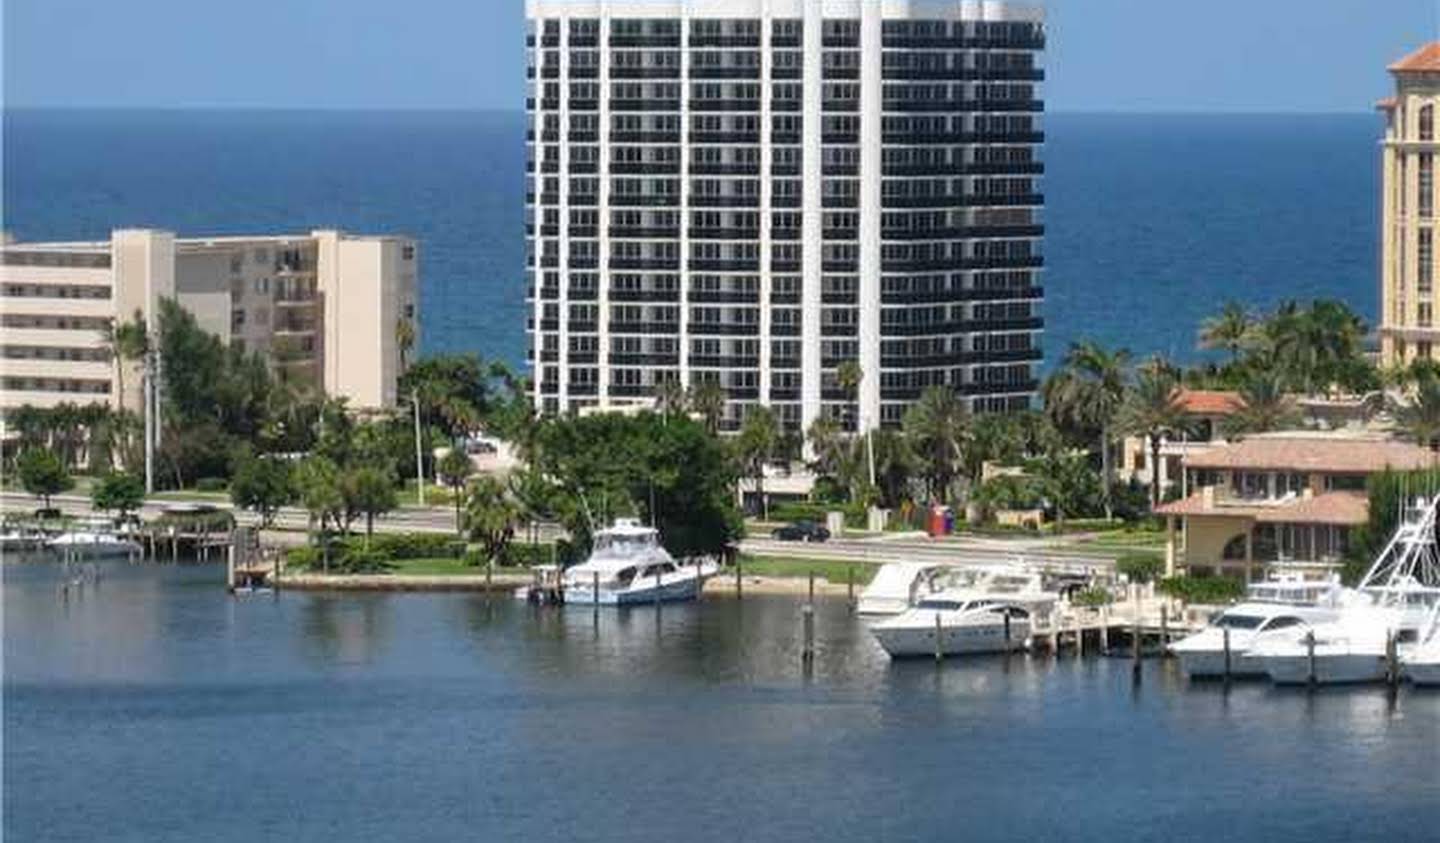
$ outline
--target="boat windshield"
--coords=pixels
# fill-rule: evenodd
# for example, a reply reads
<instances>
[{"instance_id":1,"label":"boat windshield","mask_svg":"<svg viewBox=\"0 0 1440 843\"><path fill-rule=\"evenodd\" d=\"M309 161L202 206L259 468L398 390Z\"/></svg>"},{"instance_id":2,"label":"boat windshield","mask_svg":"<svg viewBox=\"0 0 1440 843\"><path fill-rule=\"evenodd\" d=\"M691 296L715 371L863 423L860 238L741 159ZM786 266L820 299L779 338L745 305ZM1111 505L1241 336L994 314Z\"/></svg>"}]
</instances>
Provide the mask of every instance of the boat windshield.
<instances>
[{"instance_id":1,"label":"boat windshield","mask_svg":"<svg viewBox=\"0 0 1440 843\"><path fill-rule=\"evenodd\" d=\"M1215 619L1213 626L1220 628L1243 629L1245 630L1256 629L1263 623L1264 618L1256 616L1226 613Z\"/></svg>"},{"instance_id":2,"label":"boat windshield","mask_svg":"<svg viewBox=\"0 0 1440 843\"><path fill-rule=\"evenodd\" d=\"M964 608L968 604L964 601L945 599L933 598L922 600L917 604L917 608L935 611L958 611Z\"/></svg>"},{"instance_id":3,"label":"boat windshield","mask_svg":"<svg viewBox=\"0 0 1440 843\"><path fill-rule=\"evenodd\" d=\"M595 537L595 551L614 557L628 557L651 550L657 546L655 534L651 533L627 533L619 534L603 533Z\"/></svg>"}]
</instances>

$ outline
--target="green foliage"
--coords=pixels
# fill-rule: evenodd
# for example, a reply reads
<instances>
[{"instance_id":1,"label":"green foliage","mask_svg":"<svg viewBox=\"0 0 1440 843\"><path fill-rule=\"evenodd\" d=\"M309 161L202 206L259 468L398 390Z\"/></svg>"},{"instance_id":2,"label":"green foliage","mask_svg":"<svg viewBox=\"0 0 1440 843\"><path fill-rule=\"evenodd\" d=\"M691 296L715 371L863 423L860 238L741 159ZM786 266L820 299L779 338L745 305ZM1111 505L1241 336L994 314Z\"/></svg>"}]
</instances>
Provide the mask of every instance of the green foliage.
<instances>
[{"instance_id":1,"label":"green foliage","mask_svg":"<svg viewBox=\"0 0 1440 843\"><path fill-rule=\"evenodd\" d=\"M1044 500L1043 483L1037 478L1026 475L1000 475L992 478L981 485L975 492L974 501L991 510L1027 510L1040 508Z\"/></svg>"},{"instance_id":2,"label":"green foliage","mask_svg":"<svg viewBox=\"0 0 1440 843\"><path fill-rule=\"evenodd\" d=\"M1100 608L1114 602L1113 596L1108 590L1097 587L1090 587L1076 593L1071 599L1072 605L1087 608Z\"/></svg>"},{"instance_id":3,"label":"green foliage","mask_svg":"<svg viewBox=\"0 0 1440 843\"><path fill-rule=\"evenodd\" d=\"M331 565L334 569L347 574L371 574L384 573L393 569L390 558L381 551L362 547L347 549L339 558L332 558Z\"/></svg>"},{"instance_id":4,"label":"green foliage","mask_svg":"<svg viewBox=\"0 0 1440 843\"><path fill-rule=\"evenodd\" d=\"M479 544L481 552L486 559L501 560L514 537L523 513L520 505L506 482L492 475L483 475L475 480L469 487L464 510L464 527L471 540Z\"/></svg>"},{"instance_id":5,"label":"green foliage","mask_svg":"<svg viewBox=\"0 0 1440 843\"><path fill-rule=\"evenodd\" d=\"M927 389L903 417L903 428L910 447L917 459L918 469L926 481L928 495L932 501L941 502L948 500L952 483L957 474L962 452L962 444L969 433L970 421L969 414L964 404L952 389L937 386Z\"/></svg>"},{"instance_id":6,"label":"green foliage","mask_svg":"<svg viewBox=\"0 0 1440 843\"><path fill-rule=\"evenodd\" d=\"M1126 577L1131 583L1144 584L1152 582L1164 571L1165 563L1163 558L1153 553L1134 552L1122 555L1116 562L1116 569L1118 573Z\"/></svg>"},{"instance_id":7,"label":"green foliage","mask_svg":"<svg viewBox=\"0 0 1440 843\"><path fill-rule=\"evenodd\" d=\"M479 428L491 408L494 379L504 375L493 367L487 369L479 356L474 354L453 354L432 357L418 361L407 370L400 380L399 391L407 399L415 396L419 400L422 424L436 426L442 430L446 438L452 442Z\"/></svg>"},{"instance_id":8,"label":"green foliage","mask_svg":"<svg viewBox=\"0 0 1440 843\"><path fill-rule=\"evenodd\" d=\"M1367 523L1353 532L1342 575L1345 585L1356 586L1388 542L1398 526L1401 513L1408 501L1421 494L1433 494L1440 489L1440 469L1412 471L1395 471L1388 468L1381 473L1373 474L1367 479L1368 517Z\"/></svg>"},{"instance_id":9,"label":"green foliage","mask_svg":"<svg viewBox=\"0 0 1440 843\"><path fill-rule=\"evenodd\" d=\"M581 553L588 547L592 520L597 526L617 515L636 514L656 525L668 550L678 557L722 553L731 541L741 536L743 525L732 501L736 470L725 445L690 418L643 413L636 416L607 414L547 421L539 437L536 474L552 487L548 496L554 515L575 538Z\"/></svg>"},{"instance_id":10,"label":"green foliage","mask_svg":"<svg viewBox=\"0 0 1440 843\"><path fill-rule=\"evenodd\" d=\"M396 508L398 499L392 474L381 469L365 465L345 473L341 478L340 486L348 514L352 517L361 517L365 518L367 539L373 535L374 519Z\"/></svg>"},{"instance_id":11,"label":"green foliage","mask_svg":"<svg viewBox=\"0 0 1440 843\"><path fill-rule=\"evenodd\" d=\"M1157 591L1188 603L1215 605L1230 603L1243 597L1246 590L1245 582L1237 578L1224 576L1204 576L1183 575L1162 579L1157 586Z\"/></svg>"},{"instance_id":12,"label":"green foliage","mask_svg":"<svg viewBox=\"0 0 1440 843\"><path fill-rule=\"evenodd\" d=\"M267 528L272 525L276 514L281 507L293 501L295 496L291 465L282 459L273 457L246 457L240 460L230 484L231 501L238 507L255 512L261 518L262 526Z\"/></svg>"},{"instance_id":13,"label":"green foliage","mask_svg":"<svg viewBox=\"0 0 1440 843\"><path fill-rule=\"evenodd\" d=\"M769 520L784 523L806 520L823 525L827 523L828 514L833 511L841 512L844 516L846 527L850 529L864 529L867 523L868 515L865 505L861 503L851 503L829 504L813 502L786 501L772 507Z\"/></svg>"},{"instance_id":14,"label":"green foliage","mask_svg":"<svg viewBox=\"0 0 1440 843\"><path fill-rule=\"evenodd\" d=\"M118 511L122 518L128 514L139 509L143 505L145 494L145 486L142 478L129 472L113 471L97 481L92 488L92 502L95 508L101 511Z\"/></svg>"},{"instance_id":15,"label":"green foliage","mask_svg":"<svg viewBox=\"0 0 1440 843\"><path fill-rule=\"evenodd\" d=\"M23 488L30 494L42 498L45 508L50 508L50 497L73 488L74 482L62 460L53 451L37 448L31 448L20 453L17 459L17 472Z\"/></svg>"},{"instance_id":16,"label":"green foliage","mask_svg":"<svg viewBox=\"0 0 1440 843\"><path fill-rule=\"evenodd\" d=\"M474 465L469 456L461 448L451 447L436 465L437 476L449 487L455 510L457 532L463 532L463 522L462 511L465 487L475 470Z\"/></svg>"},{"instance_id":17,"label":"green foliage","mask_svg":"<svg viewBox=\"0 0 1440 843\"><path fill-rule=\"evenodd\" d=\"M194 487L196 491L211 493L228 491L229 485L229 481L223 477L201 477L195 481Z\"/></svg>"}]
</instances>

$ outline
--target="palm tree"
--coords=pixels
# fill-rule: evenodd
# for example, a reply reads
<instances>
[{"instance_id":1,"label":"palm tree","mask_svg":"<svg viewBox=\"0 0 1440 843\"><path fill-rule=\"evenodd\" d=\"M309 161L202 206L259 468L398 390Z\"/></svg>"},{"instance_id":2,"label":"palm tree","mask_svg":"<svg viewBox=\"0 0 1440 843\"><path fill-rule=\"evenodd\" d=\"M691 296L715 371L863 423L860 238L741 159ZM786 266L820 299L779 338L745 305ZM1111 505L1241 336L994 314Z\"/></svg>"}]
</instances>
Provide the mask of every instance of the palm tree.
<instances>
[{"instance_id":1,"label":"palm tree","mask_svg":"<svg viewBox=\"0 0 1440 843\"><path fill-rule=\"evenodd\" d=\"M1223 423L1222 429L1227 438L1235 438L1245 434L1269 432L1293 427L1301 421L1301 415L1295 403L1283 389L1280 376L1273 372L1260 372L1252 376L1240 390L1241 408Z\"/></svg>"},{"instance_id":2,"label":"palm tree","mask_svg":"<svg viewBox=\"0 0 1440 843\"><path fill-rule=\"evenodd\" d=\"M689 393L688 402L691 408L703 418L707 429L713 434L718 432L720 420L724 412L726 401L726 393L717 381L707 379L700 382L692 387Z\"/></svg>"},{"instance_id":3,"label":"palm tree","mask_svg":"<svg viewBox=\"0 0 1440 843\"><path fill-rule=\"evenodd\" d=\"M1107 519L1113 517L1111 494L1113 483L1111 445L1117 416L1125 402L1129 384L1128 368L1131 356L1127 349L1108 350L1093 341L1073 343L1063 362L1061 369L1046 384L1044 394L1046 412L1058 430L1089 430L1098 432L1103 482L1102 498Z\"/></svg>"},{"instance_id":4,"label":"palm tree","mask_svg":"<svg viewBox=\"0 0 1440 843\"><path fill-rule=\"evenodd\" d=\"M656 407L661 414L666 416L682 414L686 409L686 397L684 388L678 379L668 378L658 382L655 386Z\"/></svg>"},{"instance_id":5,"label":"palm tree","mask_svg":"<svg viewBox=\"0 0 1440 843\"><path fill-rule=\"evenodd\" d=\"M1392 412L1397 425L1404 434L1423 447L1435 449L1440 445L1440 376L1430 375L1418 378L1406 399L1393 401Z\"/></svg>"},{"instance_id":6,"label":"palm tree","mask_svg":"<svg viewBox=\"0 0 1440 843\"><path fill-rule=\"evenodd\" d=\"M778 419L770 408L758 405L748 409L735 443L736 452L747 473L755 480L756 493L761 505L762 516L768 519L768 504L764 491L764 469L781 445L783 435Z\"/></svg>"},{"instance_id":7,"label":"palm tree","mask_svg":"<svg viewBox=\"0 0 1440 843\"><path fill-rule=\"evenodd\" d=\"M948 494L963 456L963 443L969 431L970 421L968 409L953 390L941 385L926 390L915 404L910 407L903 420L903 430L926 476L929 495L933 501L940 501Z\"/></svg>"},{"instance_id":8,"label":"palm tree","mask_svg":"<svg viewBox=\"0 0 1440 843\"><path fill-rule=\"evenodd\" d=\"M812 469L820 476L838 477L841 471L847 450L847 443L840 426L831 416L820 416L813 421L806 434L814 459L811 464Z\"/></svg>"},{"instance_id":9,"label":"palm tree","mask_svg":"<svg viewBox=\"0 0 1440 843\"><path fill-rule=\"evenodd\" d=\"M118 323L113 319L109 320L101 330L101 339L114 368L118 407L124 408L124 368L126 363L131 363L143 359L149 347L149 339L143 315L138 308L129 322Z\"/></svg>"},{"instance_id":10,"label":"palm tree","mask_svg":"<svg viewBox=\"0 0 1440 843\"><path fill-rule=\"evenodd\" d=\"M464 525L470 539L480 544L482 552L491 564L503 564L506 550L513 538L523 516L521 507L507 484L493 475L480 475L470 486L465 502Z\"/></svg>"},{"instance_id":11,"label":"palm tree","mask_svg":"<svg viewBox=\"0 0 1440 843\"><path fill-rule=\"evenodd\" d=\"M399 356L400 369L402 373L408 366L409 355L414 347L417 338L415 325L412 319L403 316L396 320L395 335Z\"/></svg>"},{"instance_id":12,"label":"palm tree","mask_svg":"<svg viewBox=\"0 0 1440 843\"><path fill-rule=\"evenodd\" d=\"M1254 321L1250 314L1237 302L1231 301L1226 303L1219 314L1205 320L1202 324L1199 336L1199 344L1202 349L1211 350L1222 349L1230 354L1232 363L1237 360L1241 351L1247 346L1254 334Z\"/></svg>"},{"instance_id":13,"label":"palm tree","mask_svg":"<svg viewBox=\"0 0 1440 843\"><path fill-rule=\"evenodd\" d=\"M1151 500L1152 509L1157 508L1161 500L1159 460L1162 443L1187 427L1187 414L1178 389L1178 376L1175 368L1159 355L1138 367L1135 386L1122 407L1118 417L1119 426L1128 433L1147 438L1150 446Z\"/></svg>"},{"instance_id":14,"label":"palm tree","mask_svg":"<svg viewBox=\"0 0 1440 843\"><path fill-rule=\"evenodd\" d=\"M837 384L846 396L846 429L853 431L858 430L858 415L855 403L858 399L858 388L863 379L864 373L858 361L848 360L839 364L836 370L836 378Z\"/></svg>"}]
</instances>

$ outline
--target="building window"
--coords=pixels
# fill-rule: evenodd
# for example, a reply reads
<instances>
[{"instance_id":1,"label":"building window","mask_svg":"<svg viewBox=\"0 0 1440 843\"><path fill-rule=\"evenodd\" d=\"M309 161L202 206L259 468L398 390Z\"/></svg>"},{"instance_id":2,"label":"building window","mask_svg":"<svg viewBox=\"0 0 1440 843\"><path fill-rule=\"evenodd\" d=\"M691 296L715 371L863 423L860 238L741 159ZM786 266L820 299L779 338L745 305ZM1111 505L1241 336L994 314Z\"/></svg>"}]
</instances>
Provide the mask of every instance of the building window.
<instances>
[{"instance_id":1,"label":"building window","mask_svg":"<svg viewBox=\"0 0 1440 843\"><path fill-rule=\"evenodd\" d=\"M1417 326L1421 328L1430 328L1432 325L1432 305L1428 302L1422 302L1417 305Z\"/></svg>"},{"instance_id":2,"label":"building window","mask_svg":"<svg viewBox=\"0 0 1440 843\"><path fill-rule=\"evenodd\" d=\"M1418 229L1417 256L1417 283L1420 294L1428 294L1432 291L1434 270L1434 256L1433 229L1428 227Z\"/></svg>"},{"instance_id":3,"label":"building window","mask_svg":"<svg viewBox=\"0 0 1440 843\"><path fill-rule=\"evenodd\" d=\"M1423 218L1429 218L1433 216L1434 199L1434 158L1432 153L1422 153L1419 157L1418 192L1418 213Z\"/></svg>"},{"instance_id":4,"label":"building window","mask_svg":"<svg viewBox=\"0 0 1440 843\"><path fill-rule=\"evenodd\" d=\"M1420 109L1419 116L1419 141L1434 141L1434 105L1426 105Z\"/></svg>"}]
</instances>

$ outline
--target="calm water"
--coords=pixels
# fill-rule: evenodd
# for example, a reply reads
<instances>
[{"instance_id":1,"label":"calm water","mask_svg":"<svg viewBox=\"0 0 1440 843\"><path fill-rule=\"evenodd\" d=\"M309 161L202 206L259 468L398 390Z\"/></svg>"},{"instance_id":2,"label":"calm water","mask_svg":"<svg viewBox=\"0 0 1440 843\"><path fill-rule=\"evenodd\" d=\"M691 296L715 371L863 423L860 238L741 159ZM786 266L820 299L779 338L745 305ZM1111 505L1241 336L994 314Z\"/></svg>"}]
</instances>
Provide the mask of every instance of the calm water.
<instances>
[{"instance_id":1,"label":"calm water","mask_svg":"<svg viewBox=\"0 0 1440 843\"><path fill-rule=\"evenodd\" d=\"M404 231L422 239L422 346L431 351L474 350L518 363L524 360L523 209L523 115L510 113L202 112L10 112L4 114L4 226L24 239L101 238L116 226L155 225L192 233L235 233L337 226L359 231ZM1193 353L1196 323L1229 297L1264 306L1286 297L1341 296L1367 316L1375 312L1379 120L1372 114L1330 116L1047 116L1047 344L1052 360L1074 339L1088 335L1144 353L1162 351L1182 358Z\"/></svg>"},{"instance_id":2,"label":"calm water","mask_svg":"<svg viewBox=\"0 0 1440 843\"><path fill-rule=\"evenodd\" d=\"M108 567L99 589L65 605L57 598L55 567L5 565L4 836L7 841L489 840L722 841L1026 840L1434 841L1440 814L1440 696L1403 689L1393 703L1383 690L1278 691L1262 685L1190 687L1163 665L1150 664L1137 691L1124 659L1025 659L890 665L841 601L822 604L818 616L819 656L810 679L799 671L799 606L794 598L713 599L694 606L603 613L596 628L589 608L542 612L505 600L463 595L225 597L217 568Z\"/></svg>"}]
</instances>

